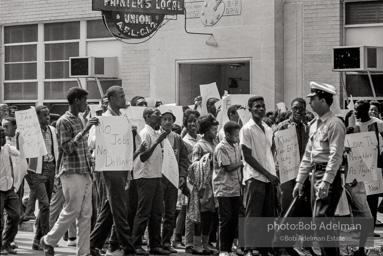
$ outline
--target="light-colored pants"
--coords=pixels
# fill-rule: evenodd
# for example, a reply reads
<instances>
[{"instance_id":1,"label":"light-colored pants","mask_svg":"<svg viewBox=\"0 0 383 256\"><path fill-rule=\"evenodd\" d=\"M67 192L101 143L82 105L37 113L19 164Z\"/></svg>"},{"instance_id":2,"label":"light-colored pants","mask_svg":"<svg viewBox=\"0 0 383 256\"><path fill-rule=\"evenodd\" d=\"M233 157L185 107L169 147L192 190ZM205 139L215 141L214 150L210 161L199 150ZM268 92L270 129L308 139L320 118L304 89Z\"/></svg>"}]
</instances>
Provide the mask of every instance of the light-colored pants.
<instances>
[{"instance_id":1,"label":"light-colored pants","mask_svg":"<svg viewBox=\"0 0 383 256\"><path fill-rule=\"evenodd\" d=\"M62 185L63 192L65 200L65 204L64 208L61 212L59 217L52 229L45 237L45 243L54 247L56 245L73 222L77 217L77 250L76 255L85 255L90 253L90 234L92 210L92 182L89 175L69 174L62 174L60 178Z\"/></svg>"},{"instance_id":2,"label":"light-colored pants","mask_svg":"<svg viewBox=\"0 0 383 256\"><path fill-rule=\"evenodd\" d=\"M62 187L61 187L55 191L52 195L51 201L50 204L50 208L49 225L50 229L52 229L60 214L63 208L64 208L65 202L64 193L63 195ZM77 222L73 221L68 230L68 237L72 238L76 237L76 223Z\"/></svg>"}]
</instances>

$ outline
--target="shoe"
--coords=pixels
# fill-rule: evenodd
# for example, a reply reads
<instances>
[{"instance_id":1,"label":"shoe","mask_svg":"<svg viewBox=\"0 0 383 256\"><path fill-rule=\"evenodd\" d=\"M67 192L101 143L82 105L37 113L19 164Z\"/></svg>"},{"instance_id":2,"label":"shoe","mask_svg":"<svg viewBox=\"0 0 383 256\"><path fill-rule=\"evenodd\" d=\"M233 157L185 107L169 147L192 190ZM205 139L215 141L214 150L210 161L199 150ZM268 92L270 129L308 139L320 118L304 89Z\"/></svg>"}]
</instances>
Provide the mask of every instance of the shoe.
<instances>
[{"instance_id":1,"label":"shoe","mask_svg":"<svg viewBox=\"0 0 383 256\"><path fill-rule=\"evenodd\" d=\"M145 249L141 248L137 248L139 249L136 249L136 254L139 255L147 255L145 256L149 255L149 251L148 253Z\"/></svg>"},{"instance_id":2,"label":"shoe","mask_svg":"<svg viewBox=\"0 0 383 256\"><path fill-rule=\"evenodd\" d=\"M40 245L42 248L44 252L45 256L54 256L54 248L51 246L45 243L44 238L46 236L43 236L40 240Z\"/></svg>"},{"instance_id":3,"label":"shoe","mask_svg":"<svg viewBox=\"0 0 383 256\"><path fill-rule=\"evenodd\" d=\"M373 237L380 237L380 235L376 233L372 234L375 236Z\"/></svg>"},{"instance_id":4,"label":"shoe","mask_svg":"<svg viewBox=\"0 0 383 256\"><path fill-rule=\"evenodd\" d=\"M77 239L73 240L69 240L68 239L67 246L72 246L76 247L77 241Z\"/></svg>"},{"instance_id":5,"label":"shoe","mask_svg":"<svg viewBox=\"0 0 383 256\"><path fill-rule=\"evenodd\" d=\"M209 252L211 254L217 255L219 254L219 250L216 249L214 245L210 244L204 244L203 246L204 250Z\"/></svg>"},{"instance_id":6,"label":"shoe","mask_svg":"<svg viewBox=\"0 0 383 256\"><path fill-rule=\"evenodd\" d=\"M191 253L195 255L209 255L210 253L210 252L205 250L202 246L194 246L196 247L192 248L192 252Z\"/></svg>"},{"instance_id":7,"label":"shoe","mask_svg":"<svg viewBox=\"0 0 383 256\"><path fill-rule=\"evenodd\" d=\"M108 249L105 254L105 256L124 256L124 253L122 249L117 249L112 251L111 249Z\"/></svg>"},{"instance_id":8,"label":"shoe","mask_svg":"<svg viewBox=\"0 0 383 256\"><path fill-rule=\"evenodd\" d=\"M176 241L178 242L173 242L173 248L178 249L185 249L185 244L184 244L181 242Z\"/></svg>"},{"instance_id":9,"label":"shoe","mask_svg":"<svg viewBox=\"0 0 383 256\"><path fill-rule=\"evenodd\" d=\"M36 250L41 251L43 250L41 246L40 245L40 241L38 240L33 240L32 246L32 250Z\"/></svg>"},{"instance_id":10,"label":"shoe","mask_svg":"<svg viewBox=\"0 0 383 256\"><path fill-rule=\"evenodd\" d=\"M169 245L167 246L163 246L163 250L164 249L171 252L172 253L177 253L177 250L176 250Z\"/></svg>"},{"instance_id":11,"label":"shoe","mask_svg":"<svg viewBox=\"0 0 383 256\"><path fill-rule=\"evenodd\" d=\"M375 225L376 226L380 227L383 226L383 223L381 221L377 219Z\"/></svg>"},{"instance_id":12,"label":"shoe","mask_svg":"<svg viewBox=\"0 0 383 256\"><path fill-rule=\"evenodd\" d=\"M0 251L0 255L8 255L8 254L5 250L1 249Z\"/></svg>"},{"instance_id":13,"label":"shoe","mask_svg":"<svg viewBox=\"0 0 383 256\"><path fill-rule=\"evenodd\" d=\"M359 251L361 250L358 250L354 251L352 255L355 256L367 256L366 252L364 251L366 250Z\"/></svg>"},{"instance_id":14,"label":"shoe","mask_svg":"<svg viewBox=\"0 0 383 256\"><path fill-rule=\"evenodd\" d=\"M3 250L8 254L17 254L17 252L13 249L12 249L10 244L5 244L2 246L2 250Z\"/></svg>"},{"instance_id":15,"label":"shoe","mask_svg":"<svg viewBox=\"0 0 383 256\"><path fill-rule=\"evenodd\" d=\"M158 255L167 255L171 254L171 252L167 250L160 247L157 247L152 249L148 252L151 254Z\"/></svg>"},{"instance_id":16,"label":"shoe","mask_svg":"<svg viewBox=\"0 0 383 256\"><path fill-rule=\"evenodd\" d=\"M185 253L189 254L193 254L192 253L194 246L192 245L186 245L185 248Z\"/></svg>"},{"instance_id":17,"label":"shoe","mask_svg":"<svg viewBox=\"0 0 383 256\"><path fill-rule=\"evenodd\" d=\"M18 249L18 245L14 242L11 243L11 248L14 249Z\"/></svg>"},{"instance_id":18,"label":"shoe","mask_svg":"<svg viewBox=\"0 0 383 256\"><path fill-rule=\"evenodd\" d=\"M95 256L101 256L100 252L98 252L100 251L95 248L90 248L90 255Z\"/></svg>"},{"instance_id":19,"label":"shoe","mask_svg":"<svg viewBox=\"0 0 383 256\"><path fill-rule=\"evenodd\" d=\"M221 251L223 252L219 252L219 256L230 256L228 252L226 251Z\"/></svg>"}]
</instances>

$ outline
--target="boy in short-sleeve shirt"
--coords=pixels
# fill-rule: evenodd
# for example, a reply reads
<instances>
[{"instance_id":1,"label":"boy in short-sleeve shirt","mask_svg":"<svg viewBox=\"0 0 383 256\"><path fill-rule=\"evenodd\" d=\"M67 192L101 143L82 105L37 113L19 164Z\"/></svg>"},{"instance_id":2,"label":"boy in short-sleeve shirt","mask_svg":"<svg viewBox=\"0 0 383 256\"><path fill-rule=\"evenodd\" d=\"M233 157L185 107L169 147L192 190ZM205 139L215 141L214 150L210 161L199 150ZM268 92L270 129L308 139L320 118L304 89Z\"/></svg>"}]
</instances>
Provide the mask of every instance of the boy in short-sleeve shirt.
<instances>
[{"instance_id":1,"label":"boy in short-sleeve shirt","mask_svg":"<svg viewBox=\"0 0 383 256\"><path fill-rule=\"evenodd\" d=\"M237 123L230 121L224 125L225 137L217 146L214 153L214 163L213 186L214 196L218 198L219 205L218 208L219 219L220 249L220 256L228 256L232 246L238 223L238 217L240 205L241 171L243 164L241 160L241 152L238 145L239 139L239 133L240 127Z\"/></svg>"}]
</instances>

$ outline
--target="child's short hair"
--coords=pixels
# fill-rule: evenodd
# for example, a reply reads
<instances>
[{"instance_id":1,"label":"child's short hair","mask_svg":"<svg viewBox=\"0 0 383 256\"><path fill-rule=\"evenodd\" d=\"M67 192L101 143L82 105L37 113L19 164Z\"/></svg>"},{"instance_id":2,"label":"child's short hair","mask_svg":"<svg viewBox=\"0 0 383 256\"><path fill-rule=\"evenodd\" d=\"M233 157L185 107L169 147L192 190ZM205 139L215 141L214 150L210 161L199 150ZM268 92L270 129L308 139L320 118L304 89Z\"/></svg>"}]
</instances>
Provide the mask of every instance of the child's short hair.
<instances>
[{"instance_id":1,"label":"child's short hair","mask_svg":"<svg viewBox=\"0 0 383 256\"><path fill-rule=\"evenodd\" d=\"M226 133L233 134L231 133L235 130L237 130L241 129L240 125L238 123L231 121L227 122L224 126L224 132Z\"/></svg>"}]
</instances>

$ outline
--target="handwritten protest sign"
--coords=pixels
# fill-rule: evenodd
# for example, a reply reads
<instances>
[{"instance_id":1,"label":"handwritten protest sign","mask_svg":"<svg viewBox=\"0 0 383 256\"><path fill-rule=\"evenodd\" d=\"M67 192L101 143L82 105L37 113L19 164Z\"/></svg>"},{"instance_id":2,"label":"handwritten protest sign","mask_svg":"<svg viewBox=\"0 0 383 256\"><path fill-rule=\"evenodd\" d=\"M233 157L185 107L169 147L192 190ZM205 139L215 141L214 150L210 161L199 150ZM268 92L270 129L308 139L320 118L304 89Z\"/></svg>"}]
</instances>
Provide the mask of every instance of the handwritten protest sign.
<instances>
[{"instance_id":1,"label":"handwritten protest sign","mask_svg":"<svg viewBox=\"0 0 383 256\"><path fill-rule=\"evenodd\" d=\"M277 158L279 166L280 181L283 183L288 181L297 177L300 161L299 149L297 136L296 132L296 128L293 126L288 129L276 132L274 139L276 147L277 153Z\"/></svg>"},{"instance_id":2,"label":"handwritten protest sign","mask_svg":"<svg viewBox=\"0 0 383 256\"><path fill-rule=\"evenodd\" d=\"M171 110L173 114L176 118L175 124L177 124L182 127L183 119L183 111L182 106L176 106L162 105L159 107L159 111L160 109L161 113L163 113L168 110Z\"/></svg>"},{"instance_id":3,"label":"handwritten protest sign","mask_svg":"<svg viewBox=\"0 0 383 256\"><path fill-rule=\"evenodd\" d=\"M347 154L348 162L348 170L347 174L346 183L350 183L355 179L358 181L369 181L373 180L372 172L377 168L377 141L376 136L374 132L366 132L360 133L350 134L346 135L345 142L345 147L350 148L351 152Z\"/></svg>"},{"instance_id":4,"label":"handwritten protest sign","mask_svg":"<svg viewBox=\"0 0 383 256\"><path fill-rule=\"evenodd\" d=\"M47 154L47 151L36 112L35 108L31 107L29 110L16 111L15 114L18 131L21 133L19 138L20 142L21 150L23 151L26 158L30 158L39 157Z\"/></svg>"},{"instance_id":5,"label":"handwritten protest sign","mask_svg":"<svg viewBox=\"0 0 383 256\"><path fill-rule=\"evenodd\" d=\"M227 110L233 105L241 105L243 108L248 109L248 99L255 95L245 94L237 94L233 95L229 95L226 97L222 99L222 110L223 116L222 121L222 125L226 124L229 120L228 116L227 115Z\"/></svg>"},{"instance_id":6,"label":"handwritten protest sign","mask_svg":"<svg viewBox=\"0 0 383 256\"><path fill-rule=\"evenodd\" d=\"M164 140L163 155L163 159L162 172L165 177L178 189L179 183L179 174L178 163L173 149L171 145L167 139Z\"/></svg>"},{"instance_id":7,"label":"handwritten protest sign","mask_svg":"<svg viewBox=\"0 0 383 256\"><path fill-rule=\"evenodd\" d=\"M126 115L131 125L137 127L137 132L140 132L145 126L145 121L143 117L143 112L146 107L143 107L131 106L126 109L120 109L120 111L125 117Z\"/></svg>"},{"instance_id":8,"label":"handwritten protest sign","mask_svg":"<svg viewBox=\"0 0 383 256\"><path fill-rule=\"evenodd\" d=\"M365 181L364 183L367 195L370 195L383 193L383 181L382 172L380 168L375 168L372 173L372 180L370 181Z\"/></svg>"},{"instance_id":9,"label":"handwritten protest sign","mask_svg":"<svg viewBox=\"0 0 383 256\"><path fill-rule=\"evenodd\" d=\"M99 124L96 128L96 142L95 153L96 165L95 167L96 171L123 171L132 170L133 162L133 138L131 126L125 116L103 116L99 118Z\"/></svg>"},{"instance_id":10,"label":"handwritten protest sign","mask_svg":"<svg viewBox=\"0 0 383 256\"><path fill-rule=\"evenodd\" d=\"M202 97L202 106L201 115L206 115L207 113L206 103L209 98L215 98L219 99L221 98L216 84L215 82L213 83L200 85L200 93Z\"/></svg>"},{"instance_id":11,"label":"handwritten protest sign","mask_svg":"<svg viewBox=\"0 0 383 256\"><path fill-rule=\"evenodd\" d=\"M364 182L366 191L366 195L371 195L383 193L383 180L372 180L374 181Z\"/></svg>"}]
</instances>

